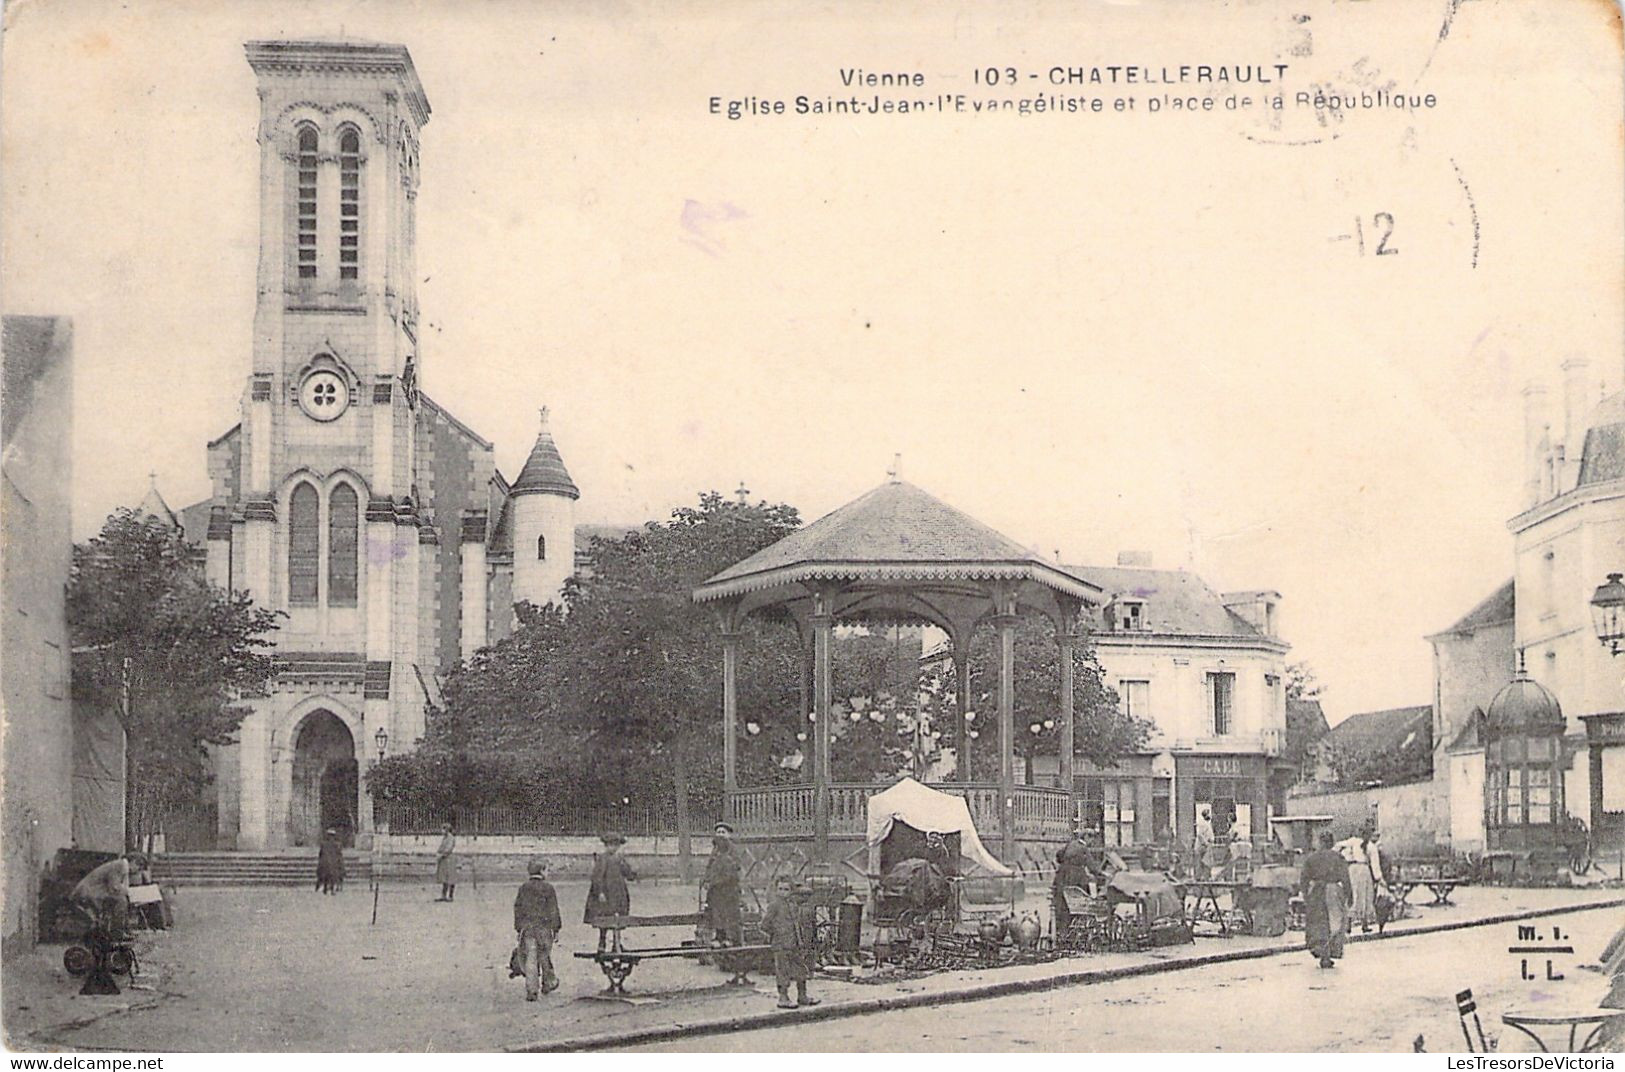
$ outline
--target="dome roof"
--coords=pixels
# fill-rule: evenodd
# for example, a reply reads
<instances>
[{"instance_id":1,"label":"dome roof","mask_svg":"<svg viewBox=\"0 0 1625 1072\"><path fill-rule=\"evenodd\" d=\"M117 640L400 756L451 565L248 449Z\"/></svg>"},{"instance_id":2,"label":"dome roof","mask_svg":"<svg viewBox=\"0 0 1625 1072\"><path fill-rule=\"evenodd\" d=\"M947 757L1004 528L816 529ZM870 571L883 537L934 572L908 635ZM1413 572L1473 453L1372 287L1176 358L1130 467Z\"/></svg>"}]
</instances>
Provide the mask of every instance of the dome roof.
<instances>
[{"instance_id":1,"label":"dome roof","mask_svg":"<svg viewBox=\"0 0 1625 1072\"><path fill-rule=\"evenodd\" d=\"M541 411L539 433L531 452L510 491L511 496L543 493L560 495L579 500L580 493L567 470L550 431L548 412L545 406Z\"/></svg>"},{"instance_id":2,"label":"dome roof","mask_svg":"<svg viewBox=\"0 0 1625 1072\"><path fill-rule=\"evenodd\" d=\"M1591 414L1584 442L1577 485L1581 487L1625 478L1625 390L1605 398Z\"/></svg>"},{"instance_id":3,"label":"dome roof","mask_svg":"<svg viewBox=\"0 0 1625 1072\"><path fill-rule=\"evenodd\" d=\"M1550 691L1529 677L1521 667L1517 674L1492 700L1486 713L1487 733L1492 737L1515 733L1546 732L1562 733L1565 727L1565 721L1559 702Z\"/></svg>"}]
</instances>

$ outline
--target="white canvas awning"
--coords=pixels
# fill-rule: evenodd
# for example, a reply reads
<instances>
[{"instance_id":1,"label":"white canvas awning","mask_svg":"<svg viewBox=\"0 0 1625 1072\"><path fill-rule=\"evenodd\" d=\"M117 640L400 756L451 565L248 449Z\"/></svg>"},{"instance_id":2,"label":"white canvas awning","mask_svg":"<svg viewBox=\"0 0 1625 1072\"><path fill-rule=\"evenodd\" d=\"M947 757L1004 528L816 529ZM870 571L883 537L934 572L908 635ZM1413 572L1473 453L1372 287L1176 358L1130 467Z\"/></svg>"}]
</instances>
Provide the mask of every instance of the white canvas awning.
<instances>
[{"instance_id":1,"label":"white canvas awning","mask_svg":"<svg viewBox=\"0 0 1625 1072\"><path fill-rule=\"evenodd\" d=\"M911 778L905 778L893 786L868 798L867 841L873 861L880 845L890 833L895 822L900 821L924 833L959 834L960 855L963 861L984 872L996 875L1011 875L1012 871L985 849L978 835L966 803L963 799L928 787ZM961 865L961 874L968 870Z\"/></svg>"}]
</instances>

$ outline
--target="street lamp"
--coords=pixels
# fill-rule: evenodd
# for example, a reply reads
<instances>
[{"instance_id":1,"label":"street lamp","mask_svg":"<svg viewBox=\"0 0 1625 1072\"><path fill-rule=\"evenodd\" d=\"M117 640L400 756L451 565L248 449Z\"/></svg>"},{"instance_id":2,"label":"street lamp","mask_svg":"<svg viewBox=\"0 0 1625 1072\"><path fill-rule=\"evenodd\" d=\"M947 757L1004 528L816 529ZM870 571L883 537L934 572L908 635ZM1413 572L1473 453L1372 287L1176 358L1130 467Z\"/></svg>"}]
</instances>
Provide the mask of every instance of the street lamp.
<instances>
[{"instance_id":1,"label":"street lamp","mask_svg":"<svg viewBox=\"0 0 1625 1072\"><path fill-rule=\"evenodd\" d=\"M1625 584L1624 575L1616 572L1608 574L1606 582L1597 588L1590 602L1592 617L1597 638L1616 657L1625 646Z\"/></svg>"},{"instance_id":2,"label":"street lamp","mask_svg":"<svg viewBox=\"0 0 1625 1072\"><path fill-rule=\"evenodd\" d=\"M375 735L374 738L378 753L379 762L382 762L385 758L389 736L387 731L384 727L380 726Z\"/></svg>"}]
</instances>

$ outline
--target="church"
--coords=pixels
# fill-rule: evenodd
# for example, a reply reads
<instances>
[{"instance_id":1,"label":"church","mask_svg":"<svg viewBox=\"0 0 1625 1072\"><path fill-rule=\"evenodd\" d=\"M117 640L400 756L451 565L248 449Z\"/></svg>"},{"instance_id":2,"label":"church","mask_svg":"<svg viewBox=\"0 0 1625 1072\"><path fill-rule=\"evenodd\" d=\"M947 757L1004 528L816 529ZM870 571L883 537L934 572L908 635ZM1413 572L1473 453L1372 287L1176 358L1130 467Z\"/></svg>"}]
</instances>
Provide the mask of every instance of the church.
<instances>
[{"instance_id":1,"label":"church","mask_svg":"<svg viewBox=\"0 0 1625 1072\"><path fill-rule=\"evenodd\" d=\"M238 423L206 446L211 499L180 511L176 520L202 548L210 583L237 590L286 615L275 638L279 672L270 695L254 701L234 745L215 750L216 848L248 850L314 844L329 826L364 842L372 830L371 804L359 775L377 759L415 747L441 677L472 652L509 634L517 603L555 600L577 564L575 508L579 495L549 430L546 409L530 455L511 484L495 467L492 444L428 396L416 296L415 215L421 133L431 108L406 47L349 40L252 41L245 46L259 95L260 242L252 355Z\"/></svg>"}]
</instances>

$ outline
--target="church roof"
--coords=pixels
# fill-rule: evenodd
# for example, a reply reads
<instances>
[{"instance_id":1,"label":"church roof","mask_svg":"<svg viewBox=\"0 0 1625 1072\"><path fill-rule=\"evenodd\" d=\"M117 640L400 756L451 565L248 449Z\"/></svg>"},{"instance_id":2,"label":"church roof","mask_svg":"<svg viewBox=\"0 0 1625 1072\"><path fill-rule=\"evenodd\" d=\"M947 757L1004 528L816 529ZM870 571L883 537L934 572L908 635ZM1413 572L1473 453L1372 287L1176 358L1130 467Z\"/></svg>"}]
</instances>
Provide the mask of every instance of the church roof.
<instances>
[{"instance_id":1,"label":"church roof","mask_svg":"<svg viewBox=\"0 0 1625 1072\"><path fill-rule=\"evenodd\" d=\"M1487 626L1506 623L1513 619L1515 610L1515 582L1510 579L1483 600L1458 621L1434 636L1471 633Z\"/></svg>"},{"instance_id":2,"label":"church roof","mask_svg":"<svg viewBox=\"0 0 1625 1072\"><path fill-rule=\"evenodd\" d=\"M563 495L576 500L581 495L567 469L551 433L548 412L545 406L541 412L540 428L531 452L510 491L510 498L525 494L547 493Z\"/></svg>"},{"instance_id":3,"label":"church roof","mask_svg":"<svg viewBox=\"0 0 1625 1072\"><path fill-rule=\"evenodd\" d=\"M1103 567L1070 565L1065 567L1070 572L1103 588L1112 598L1130 598L1144 601L1144 632L1181 635L1259 637L1261 633L1249 623L1226 608L1220 596L1199 577L1186 571L1130 567Z\"/></svg>"},{"instance_id":4,"label":"church roof","mask_svg":"<svg viewBox=\"0 0 1625 1072\"><path fill-rule=\"evenodd\" d=\"M1008 537L907 482L894 479L713 576L694 593L700 601L811 579L932 577L970 579L1027 579L1098 603L1098 586L1045 560Z\"/></svg>"},{"instance_id":5,"label":"church roof","mask_svg":"<svg viewBox=\"0 0 1625 1072\"><path fill-rule=\"evenodd\" d=\"M138 506L137 510L157 519L172 528L181 529L181 521L171 509L158 490L154 476L145 497Z\"/></svg>"}]
</instances>

